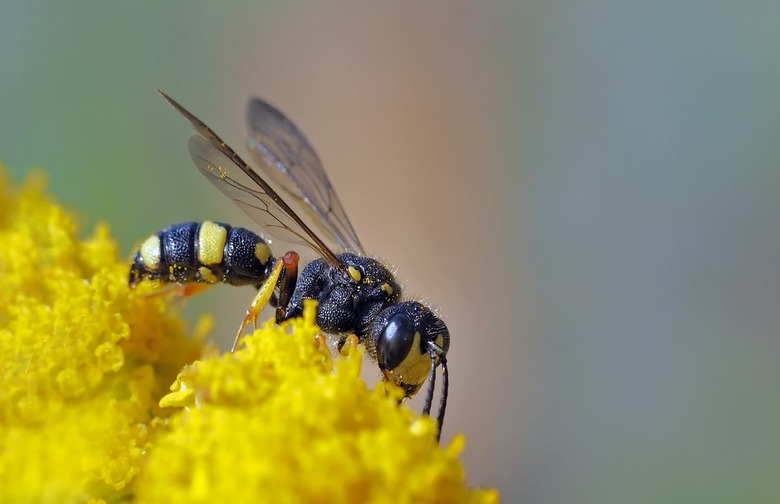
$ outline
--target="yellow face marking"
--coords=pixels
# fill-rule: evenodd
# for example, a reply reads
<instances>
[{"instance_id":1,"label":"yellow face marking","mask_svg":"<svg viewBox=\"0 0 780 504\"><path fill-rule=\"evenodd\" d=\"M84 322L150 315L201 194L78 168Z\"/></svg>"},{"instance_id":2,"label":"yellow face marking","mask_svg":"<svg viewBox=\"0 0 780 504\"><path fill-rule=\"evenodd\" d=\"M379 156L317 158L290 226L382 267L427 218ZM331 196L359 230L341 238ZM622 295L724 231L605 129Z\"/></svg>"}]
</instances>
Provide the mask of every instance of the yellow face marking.
<instances>
[{"instance_id":1,"label":"yellow face marking","mask_svg":"<svg viewBox=\"0 0 780 504\"><path fill-rule=\"evenodd\" d=\"M225 244L227 237L227 229L216 223L209 221L204 221L200 227L198 235L198 259L201 264L206 265L218 264L222 262L223 258Z\"/></svg>"},{"instance_id":2,"label":"yellow face marking","mask_svg":"<svg viewBox=\"0 0 780 504\"><path fill-rule=\"evenodd\" d=\"M255 250L255 256L259 259L260 263L265 265L269 260L271 256L271 251L269 246L266 243L262 242L256 245Z\"/></svg>"},{"instance_id":3,"label":"yellow face marking","mask_svg":"<svg viewBox=\"0 0 780 504\"><path fill-rule=\"evenodd\" d=\"M217 283L218 280L215 274L211 270L204 266L199 268L199 272L202 279L203 279L210 284Z\"/></svg>"},{"instance_id":4,"label":"yellow face marking","mask_svg":"<svg viewBox=\"0 0 780 504\"><path fill-rule=\"evenodd\" d=\"M408 354L400 364L395 369L385 372L386 378L398 384L417 385L418 390L428 377L431 369L431 361L430 356L426 353L420 353L421 334L416 331L413 344Z\"/></svg>"},{"instance_id":5,"label":"yellow face marking","mask_svg":"<svg viewBox=\"0 0 780 504\"><path fill-rule=\"evenodd\" d=\"M143 260L146 267L151 270L157 269L159 265L161 257L161 243L159 237L156 235L152 235L141 245L140 252L141 257Z\"/></svg>"},{"instance_id":6,"label":"yellow face marking","mask_svg":"<svg viewBox=\"0 0 780 504\"><path fill-rule=\"evenodd\" d=\"M394 292L392 286L387 283L383 283L380 288L383 291L389 295L387 296L392 296Z\"/></svg>"},{"instance_id":7,"label":"yellow face marking","mask_svg":"<svg viewBox=\"0 0 780 504\"><path fill-rule=\"evenodd\" d=\"M362 275L358 269L352 266L348 266L348 271L353 280L357 282L360 282L362 278Z\"/></svg>"}]
</instances>

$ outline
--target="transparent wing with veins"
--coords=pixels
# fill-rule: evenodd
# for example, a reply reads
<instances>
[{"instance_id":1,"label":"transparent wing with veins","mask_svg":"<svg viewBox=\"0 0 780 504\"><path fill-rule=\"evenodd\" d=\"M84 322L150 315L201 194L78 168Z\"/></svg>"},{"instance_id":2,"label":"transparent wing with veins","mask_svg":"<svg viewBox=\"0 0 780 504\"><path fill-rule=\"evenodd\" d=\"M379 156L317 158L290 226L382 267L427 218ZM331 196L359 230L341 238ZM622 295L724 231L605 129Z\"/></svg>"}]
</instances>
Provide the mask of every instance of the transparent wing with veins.
<instances>
[{"instance_id":1,"label":"transparent wing with veins","mask_svg":"<svg viewBox=\"0 0 780 504\"><path fill-rule=\"evenodd\" d=\"M236 152L200 120L163 92L157 90L167 101L192 124L197 134L190 137L188 147L193 162L209 181L239 206L248 215L262 226L264 230L274 237L287 242L301 243L312 248L330 263L335 266L342 264L333 252L286 203L270 185L244 162Z\"/></svg>"},{"instance_id":2,"label":"transparent wing with veins","mask_svg":"<svg viewBox=\"0 0 780 504\"><path fill-rule=\"evenodd\" d=\"M345 250L364 255L363 248L329 179L316 153L302 132L280 111L265 101L256 98L249 101L247 108L247 123L250 136L248 143L250 153L262 170L288 194L293 197L306 212L321 233Z\"/></svg>"},{"instance_id":3,"label":"transparent wing with veins","mask_svg":"<svg viewBox=\"0 0 780 504\"><path fill-rule=\"evenodd\" d=\"M206 139L199 135L194 135L190 137L188 146L193 162L209 181L232 200L248 215L272 236L285 242L303 244L317 251L317 245L312 242L305 233L300 230L293 219L285 213L278 210L269 196L260 188L251 188L244 182L239 181L239 170L229 158Z\"/></svg>"}]
</instances>

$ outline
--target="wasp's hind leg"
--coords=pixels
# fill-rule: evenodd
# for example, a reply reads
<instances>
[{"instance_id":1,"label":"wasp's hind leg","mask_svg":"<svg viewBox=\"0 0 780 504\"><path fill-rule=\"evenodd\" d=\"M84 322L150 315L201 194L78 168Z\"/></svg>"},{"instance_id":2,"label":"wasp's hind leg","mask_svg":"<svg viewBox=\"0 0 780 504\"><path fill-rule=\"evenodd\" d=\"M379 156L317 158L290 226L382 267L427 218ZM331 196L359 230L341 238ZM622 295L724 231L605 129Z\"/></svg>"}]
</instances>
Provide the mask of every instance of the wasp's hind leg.
<instances>
[{"instance_id":1,"label":"wasp's hind leg","mask_svg":"<svg viewBox=\"0 0 780 504\"><path fill-rule=\"evenodd\" d=\"M259 315L272 298L276 286L285 263L281 259L274 267L271 273L261 286L247 311L246 315L238 331L232 347L231 352L235 352L239 345L241 339L250 323L256 330L256 322Z\"/></svg>"}]
</instances>

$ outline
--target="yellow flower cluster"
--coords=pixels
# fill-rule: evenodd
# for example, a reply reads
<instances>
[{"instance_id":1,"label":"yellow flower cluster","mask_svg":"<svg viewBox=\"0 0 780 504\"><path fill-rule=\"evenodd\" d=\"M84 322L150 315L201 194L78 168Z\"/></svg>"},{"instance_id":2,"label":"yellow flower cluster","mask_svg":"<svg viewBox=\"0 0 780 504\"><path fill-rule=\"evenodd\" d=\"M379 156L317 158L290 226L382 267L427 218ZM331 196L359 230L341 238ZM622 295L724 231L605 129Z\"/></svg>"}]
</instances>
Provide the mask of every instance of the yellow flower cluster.
<instances>
[{"instance_id":1,"label":"yellow flower cluster","mask_svg":"<svg viewBox=\"0 0 780 504\"><path fill-rule=\"evenodd\" d=\"M83 502L90 498L116 499L130 492L128 487L141 468L157 423L168 414L156 404L183 365L198 357L201 345L185 335L183 322L172 314L165 299L130 295L126 286L127 266L118 260L117 246L104 225L99 225L90 239L78 240L76 219L46 197L44 176L33 175L17 194L10 189L0 168L0 355L0 502Z\"/></svg>"},{"instance_id":2,"label":"yellow flower cluster","mask_svg":"<svg viewBox=\"0 0 780 504\"><path fill-rule=\"evenodd\" d=\"M138 502L153 502L164 494L166 502L190 503L220 501L253 502L261 495L266 502L379 503L495 502L492 492L474 492L466 488L462 466L457 458L464 445L460 436L445 450L437 447L435 422L398 406L401 389L379 386L372 392L360 378L362 352L354 345L348 355L331 364L331 353L314 322L315 305L306 306L304 317L277 326L270 321L244 341L245 346L236 353L212 357L196 363L184 370L163 405L185 407L185 412L171 419L172 427L150 456L148 469L139 477Z\"/></svg>"},{"instance_id":3,"label":"yellow flower cluster","mask_svg":"<svg viewBox=\"0 0 780 504\"><path fill-rule=\"evenodd\" d=\"M435 422L398 405L399 390L380 383L372 392L359 377L362 351L352 345L347 356L331 360L331 354L314 321L315 306L307 306L303 317L278 326L270 322L245 340L237 353L203 356L199 338L186 337L183 323L165 296L148 296L153 288L146 284L132 293L127 287L127 265L118 260L117 248L105 226L99 226L92 237L79 242L74 218L45 197L41 177L33 177L17 194L10 191L0 171L0 343L0 502L261 502L494 503L500 500L496 491L468 489L459 455L465 443L460 435L446 448L436 445Z\"/></svg>"}]
</instances>

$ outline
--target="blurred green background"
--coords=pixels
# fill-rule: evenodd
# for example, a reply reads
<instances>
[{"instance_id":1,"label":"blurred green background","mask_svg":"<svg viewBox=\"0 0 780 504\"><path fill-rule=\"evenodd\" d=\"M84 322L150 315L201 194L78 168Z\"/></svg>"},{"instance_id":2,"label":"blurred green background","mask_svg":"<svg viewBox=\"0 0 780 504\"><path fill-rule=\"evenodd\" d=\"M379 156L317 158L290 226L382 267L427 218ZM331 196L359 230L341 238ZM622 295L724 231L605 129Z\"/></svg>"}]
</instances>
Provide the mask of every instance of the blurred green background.
<instances>
[{"instance_id":1,"label":"blurred green background","mask_svg":"<svg viewBox=\"0 0 780 504\"><path fill-rule=\"evenodd\" d=\"M85 233L100 219L110 222L128 257L134 244L169 223L210 218L252 227L251 223L192 169L186 149L189 127L152 90L161 86L240 149L244 140L243 108L249 95L263 95L295 119L316 146L367 249L395 265L408 293L439 307L451 331L452 392L444 439L463 431L469 438L464 460L471 484L499 487L507 503L780 502L780 273L780 2L485 1L267 3L76 2L2 2L0 11L0 157L19 181L32 166L47 169L55 197L81 212ZM188 314L210 311L220 319L216 333L229 340L252 295L251 290L220 287L187 306Z\"/></svg>"}]
</instances>

